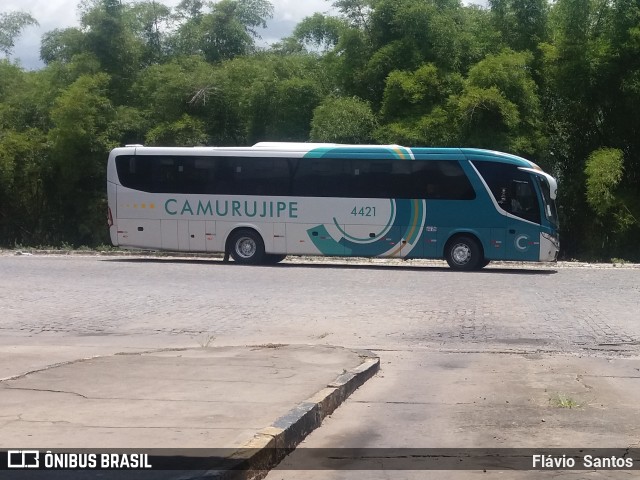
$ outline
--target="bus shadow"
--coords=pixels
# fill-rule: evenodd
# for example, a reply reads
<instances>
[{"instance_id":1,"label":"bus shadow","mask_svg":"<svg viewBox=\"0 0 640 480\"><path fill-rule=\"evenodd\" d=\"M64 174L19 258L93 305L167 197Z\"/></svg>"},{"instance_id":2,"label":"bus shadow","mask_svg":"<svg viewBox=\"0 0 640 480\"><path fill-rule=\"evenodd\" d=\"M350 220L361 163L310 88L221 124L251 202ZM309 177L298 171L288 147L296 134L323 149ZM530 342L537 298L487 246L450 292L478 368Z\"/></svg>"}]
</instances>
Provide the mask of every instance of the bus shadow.
<instances>
[{"instance_id":1,"label":"bus shadow","mask_svg":"<svg viewBox=\"0 0 640 480\"><path fill-rule=\"evenodd\" d=\"M143 258L110 258L101 260L106 262L125 263L166 264L164 263L191 265L226 265L236 267L285 269L298 269L363 270L374 271L441 272L475 274L489 275L494 274L521 275L552 275L557 273L557 269L549 268L538 268L489 266L481 270L466 272L458 272L447 267L435 265L411 265L352 263L334 263L324 262L320 263L286 262L270 265L249 266L236 264L232 261L225 262L220 258L174 258L153 257Z\"/></svg>"},{"instance_id":2,"label":"bus shadow","mask_svg":"<svg viewBox=\"0 0 640 480\"><path fill-rule=\"evenodd\" d=\"M328 264L283 263L277 265L265 266L276 268L296 268L329 269L360 270L382 271L439 272L477 274L506 274L529 275L549 275L556 274L558 270L552 269L509 268L485 268L481 270L466 272L458 272L447 267L428 265L381 265L359 264L338 264L334 263Z\"/></svg>"}]
</instances>

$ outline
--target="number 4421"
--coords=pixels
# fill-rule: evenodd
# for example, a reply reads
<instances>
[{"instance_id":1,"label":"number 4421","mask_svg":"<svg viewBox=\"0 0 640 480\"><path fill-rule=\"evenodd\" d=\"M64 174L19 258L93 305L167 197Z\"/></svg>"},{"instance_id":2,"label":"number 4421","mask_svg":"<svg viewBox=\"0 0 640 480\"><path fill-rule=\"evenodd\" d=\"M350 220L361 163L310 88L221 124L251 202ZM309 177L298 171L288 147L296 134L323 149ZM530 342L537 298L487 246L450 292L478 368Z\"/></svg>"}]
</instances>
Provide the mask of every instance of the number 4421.
<instances>
[{"instance_id":1,"label":"number 4421","mask_svg":"<svg viewBox=\"0 0 640 480\"><path fill-rule=\"evenodd\" d=\"M358 209L358 207L354 207L352 211L351 210L351 215L355 216L368 217L375 217L376 215L376 207L372 207L368 206L366 207L362 207Z\"/></svg>"}]
</instances>

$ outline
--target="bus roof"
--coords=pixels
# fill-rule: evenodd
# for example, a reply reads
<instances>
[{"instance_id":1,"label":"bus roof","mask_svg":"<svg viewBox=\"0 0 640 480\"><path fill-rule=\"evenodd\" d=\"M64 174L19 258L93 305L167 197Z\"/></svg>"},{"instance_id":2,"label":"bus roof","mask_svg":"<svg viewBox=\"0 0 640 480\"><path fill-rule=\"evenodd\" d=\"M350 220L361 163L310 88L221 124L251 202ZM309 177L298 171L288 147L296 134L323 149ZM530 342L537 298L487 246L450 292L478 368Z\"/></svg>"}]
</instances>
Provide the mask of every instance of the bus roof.
<instances>
[{"instance_id":1,"label":"bus roof","mask_svg":"<svg viewBox=\"0 0 640 480\"><path fill-rule=\"evenodd\" d=\"M287 156L301 157L306 156L312 157L325 156L333 151L340 154L342 158L360 154L385 153L385 157L408 158L412 156L421 159L435 158L440 155L450 158L466 158L470 160L489 160L507 163L529 168L540 169L535 163L518 156L502 152L484 149L472 148L407 147L396 145L354 145L330 143L274 142L260 142L252 146L240 147L148 147L141 145L130 145L114 149L112 153L116 155L129 155L133 154L152 155L168 154L177 156L199 154L205 156L209 154L230 154L234 156L245 154L250 154L260 157L270 156L274 153L281 153Z\"/></svg>"}]
</instances>

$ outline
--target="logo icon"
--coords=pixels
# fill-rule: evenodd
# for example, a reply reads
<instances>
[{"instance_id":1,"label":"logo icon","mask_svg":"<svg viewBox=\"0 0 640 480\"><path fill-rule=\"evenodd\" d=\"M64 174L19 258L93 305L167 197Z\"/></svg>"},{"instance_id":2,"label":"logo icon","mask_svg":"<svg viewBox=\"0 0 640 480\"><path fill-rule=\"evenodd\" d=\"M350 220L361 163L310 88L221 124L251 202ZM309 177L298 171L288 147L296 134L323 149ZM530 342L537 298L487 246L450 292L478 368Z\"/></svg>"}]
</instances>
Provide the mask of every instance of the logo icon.
<instances>
[{"instance_id":1,"label":"logo icon","mask_svg":"<svg viewBox=\"0 0 640 480\"><path fill-rule=\"evenodd\" d=\"M529 237L528 236L523 234L524 235L519 235L515 240L515 245L518 251L525 252L530 249L529 241Z\"/></svg>"},{"instance_id":2,"label":"logo icon","mask_svg":"<svg viewBox=\"0 0 640 480\"><path fill-rule=\"evenodd\" d=\"M8 458L8 468L10 469L39 468L39 451L35 450L10 450L7 452Z\"/></svg>"}]
</instances>

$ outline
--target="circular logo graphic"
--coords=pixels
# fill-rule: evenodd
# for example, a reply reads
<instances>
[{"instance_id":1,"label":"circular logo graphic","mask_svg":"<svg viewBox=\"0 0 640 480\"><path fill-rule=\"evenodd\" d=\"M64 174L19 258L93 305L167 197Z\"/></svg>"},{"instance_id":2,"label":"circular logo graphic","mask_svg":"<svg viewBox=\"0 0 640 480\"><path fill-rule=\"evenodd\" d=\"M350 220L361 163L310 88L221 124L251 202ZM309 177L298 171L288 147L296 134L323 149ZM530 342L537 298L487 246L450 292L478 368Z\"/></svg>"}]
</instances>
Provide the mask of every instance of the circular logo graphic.
<instances>
[{"instance_id":1,"label":"circular logo graphic","mask_svg":"<svg viewBox=\"0 0 640 480\"><path fill-rule=\"evenodd\" d=\"M528 236L523 234L516 237L515 242L516 249L522 252L526 252L530 249L529 238Z\"/></svg>"}]
</instances>

